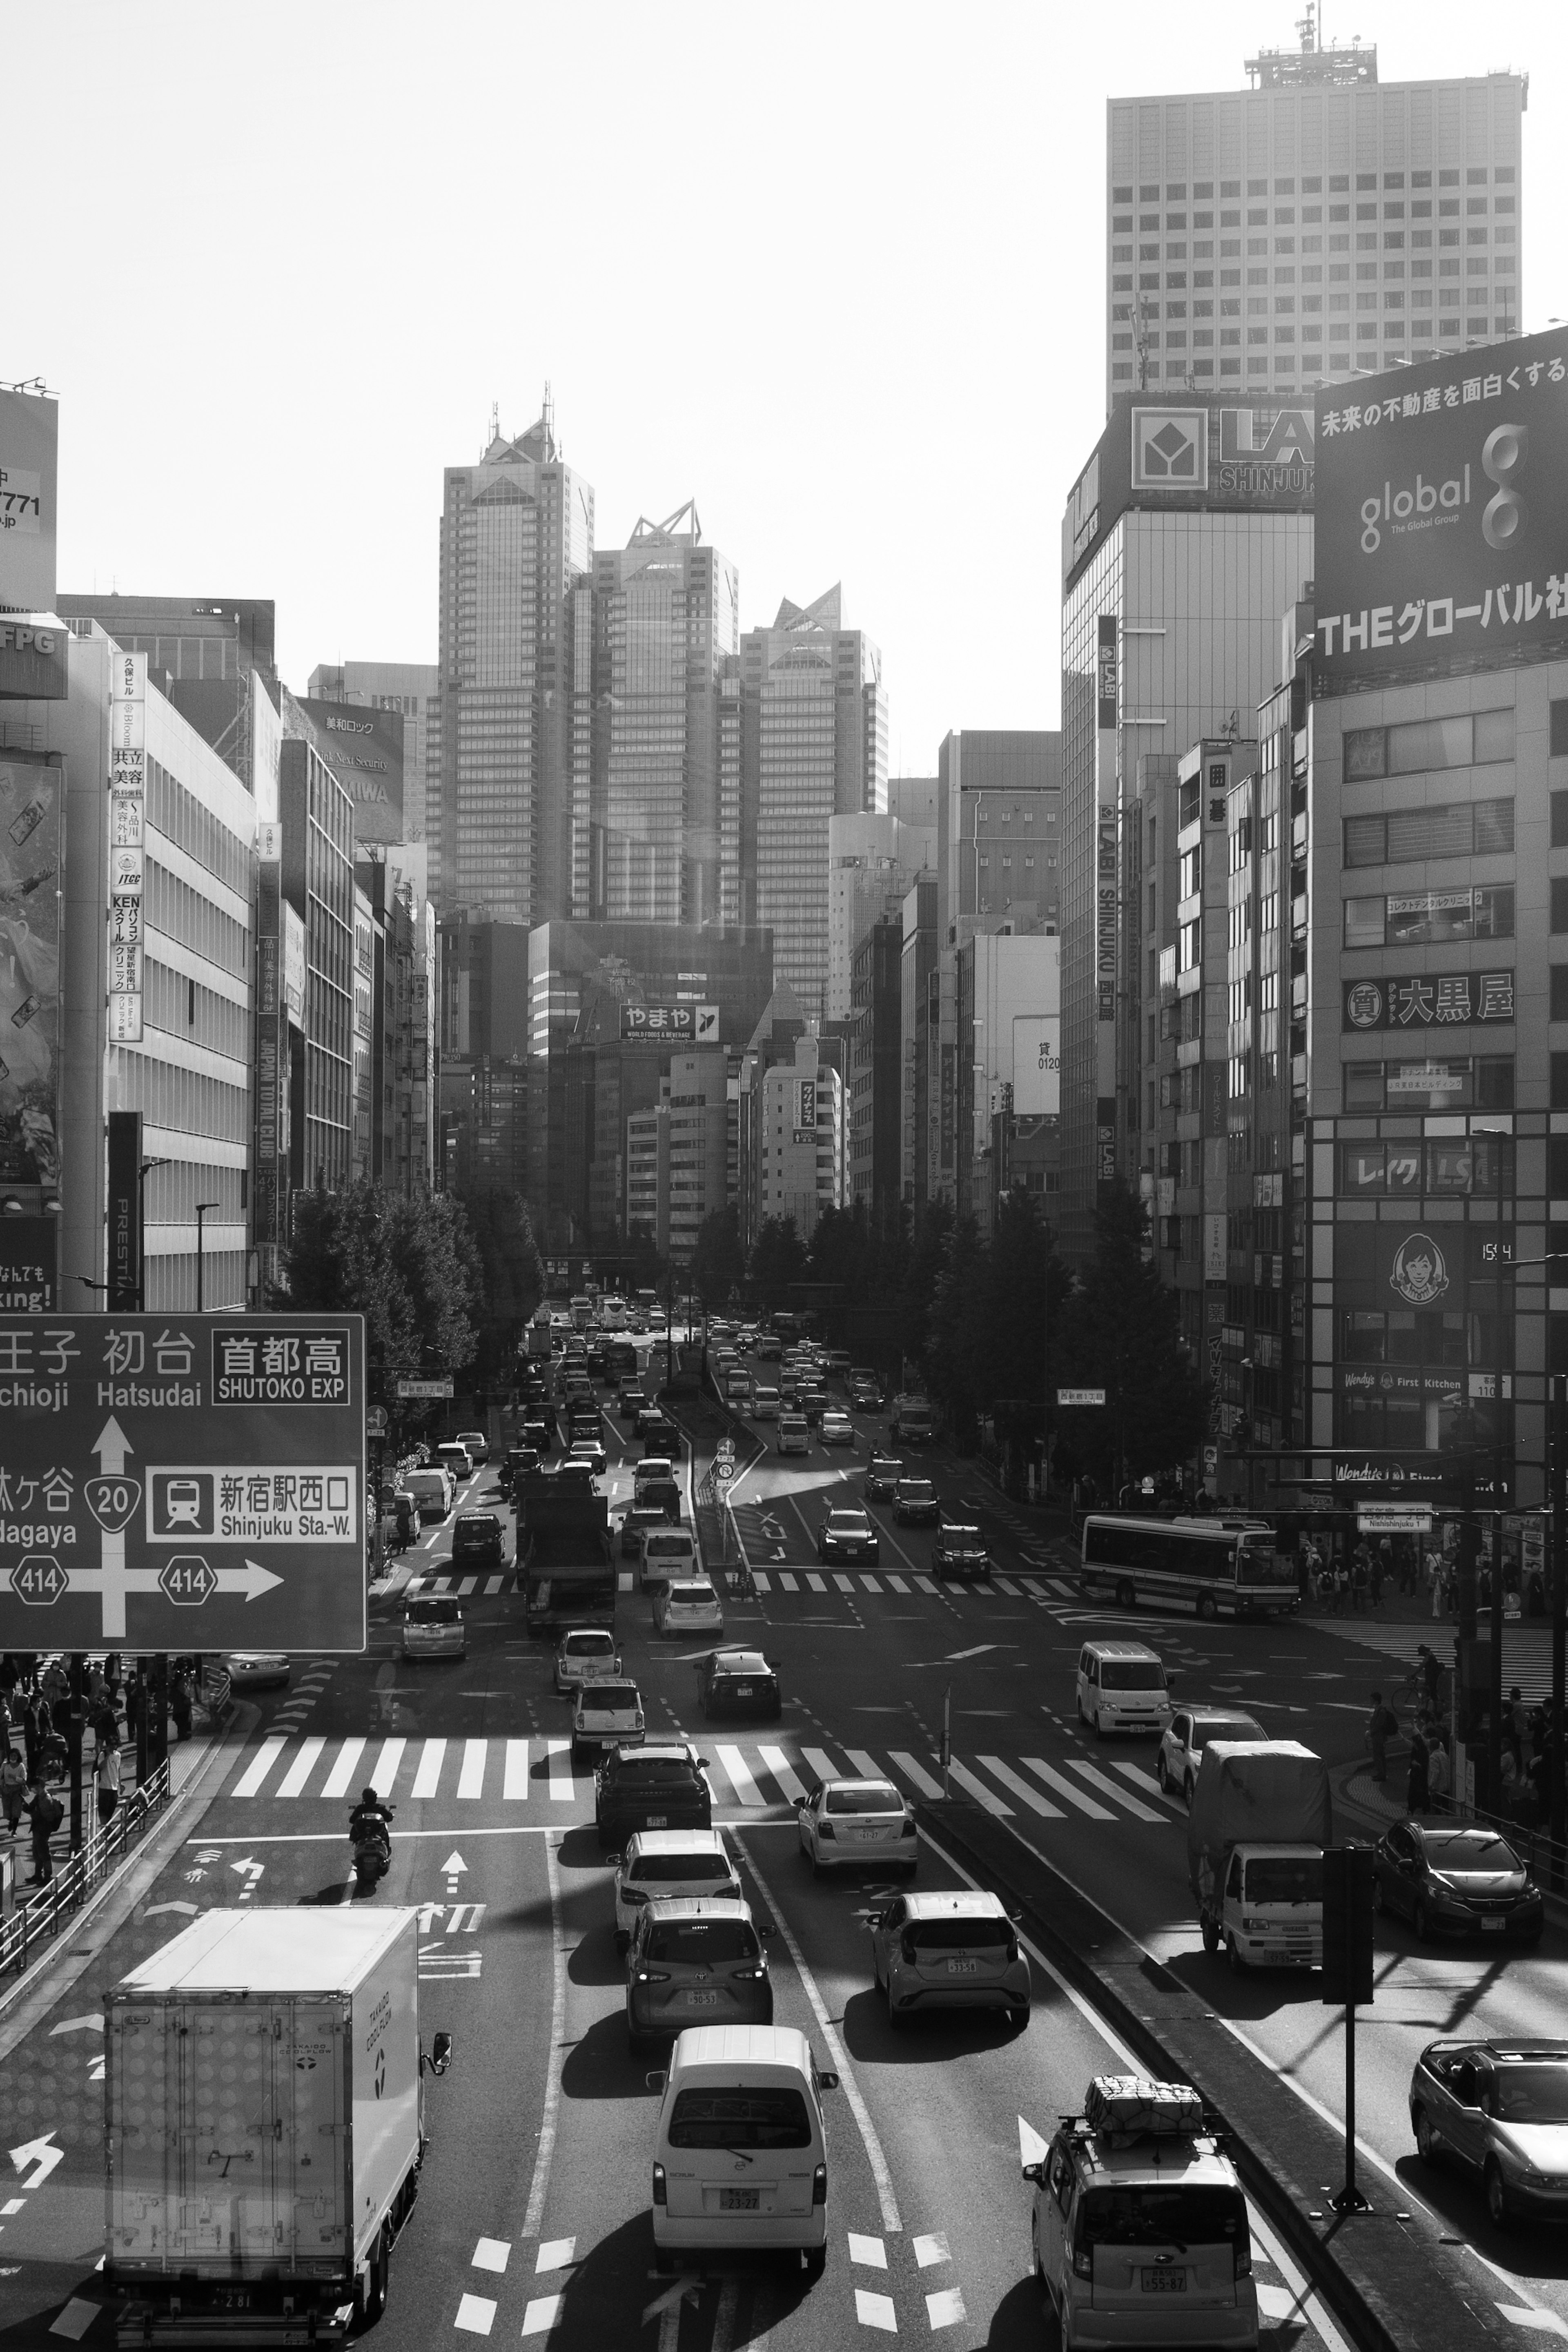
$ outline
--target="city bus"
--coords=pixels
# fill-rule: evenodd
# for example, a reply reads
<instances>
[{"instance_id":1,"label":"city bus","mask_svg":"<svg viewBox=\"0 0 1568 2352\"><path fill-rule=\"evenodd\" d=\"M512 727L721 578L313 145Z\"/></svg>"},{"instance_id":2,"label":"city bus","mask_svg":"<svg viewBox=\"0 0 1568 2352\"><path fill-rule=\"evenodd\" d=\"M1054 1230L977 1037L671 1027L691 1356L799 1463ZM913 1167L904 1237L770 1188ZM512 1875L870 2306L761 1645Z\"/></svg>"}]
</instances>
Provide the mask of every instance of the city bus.
<instances>
[{"instance_id":1,"label":"city bus","mask_svg":"<svg viewBox=\"0 0 1568 2352\"><path fill-rule=\"evenodd\" d=\"M1151 1518L1090 1514L1082 1526L1081 1583L1083 1593L1110 1592L1124 1609L1145 1602L1170 1610L1190 1610L1205 1620L1222 1613L1241 1617L1266 1617L1295 1612L1300 1601L1295 1559L1276 1550L1275 1531L1263 1521L1235 1518Z\"/></svg>"},{"instance_id":2,"label":"city bus","mask_svg":"<svg viewBox=\"0 0 1568 2352\"><path fill-rule=\"evenodd\" d=\"M594 1307L592 1298L585 1295L578 1295L571 1297L570 1304L570 1313L572 1328L580 1333L589 1329L594 1320Z\"/></svg>"}]
</instances>

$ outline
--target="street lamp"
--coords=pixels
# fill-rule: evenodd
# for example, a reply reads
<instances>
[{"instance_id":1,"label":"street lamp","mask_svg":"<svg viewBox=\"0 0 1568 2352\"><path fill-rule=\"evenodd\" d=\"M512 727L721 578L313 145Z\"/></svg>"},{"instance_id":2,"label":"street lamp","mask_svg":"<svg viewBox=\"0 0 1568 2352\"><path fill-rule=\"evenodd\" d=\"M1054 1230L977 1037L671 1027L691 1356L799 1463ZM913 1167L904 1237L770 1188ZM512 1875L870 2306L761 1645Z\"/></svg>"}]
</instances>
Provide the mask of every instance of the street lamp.
<instances>
[{"instance_id":1,"label":"street lamp","mask_svg":"<svg viewBox=\"0 0 1568 2352\"><path fill-rule=\"evenodd\" d=\"M1253 1457L1254 1430L1254 1361L1249 1355L1240 1360L1239 1368L1244 1375L1242 1434L1246 1448L1248 1482L1248 1509L1249 1516L1254 1507L1255 1492L1255 1465Z\"/></svg>"},{"instance_id":2,"label":"street lamp","mask_svg":"<svg viewBox=\"0 0 1568 2352\"><path fill-rule=\"evenodd\" d=\"M204 1310L204 1218L206 1214L220 1208L219 1202L197 1202L195 1209L197 1237L196 1269L197 1276L196 1291L196 1312L199 1316Z\"/></svg>"}]
</instances>

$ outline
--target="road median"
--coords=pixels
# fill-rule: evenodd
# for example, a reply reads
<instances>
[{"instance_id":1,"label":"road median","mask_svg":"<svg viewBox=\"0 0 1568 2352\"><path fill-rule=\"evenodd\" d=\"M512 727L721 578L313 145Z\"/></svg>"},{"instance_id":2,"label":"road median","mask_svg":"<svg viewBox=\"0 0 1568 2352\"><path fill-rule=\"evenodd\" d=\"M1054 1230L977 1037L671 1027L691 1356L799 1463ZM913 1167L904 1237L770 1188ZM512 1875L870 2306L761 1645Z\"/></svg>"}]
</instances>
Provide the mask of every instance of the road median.
<instances>
[{"instance_id":1,"label":"road median","mask_svg":"<svg viewBox=\"0 0 1568 2352\"><path fill-rule=\"evenodd\" d=\"M1368 2177L1374 2212L1344 2221L1332 2212L1325 2191L1343 2179L1343 2135L1297 2095L1265 2060L1249 2052L1180 1975L1156 1959L1000 1821L965 1802L944 1800L919 1803L917 1819L932 1838L1020 1912L1025 1929L1065 1979L1086 1997L1153 2076L1189 2081L1228 2131L1248 2192L1292 2252L1330 2310L1365 2352L1472 2352L1517 2341L1518 2329L1500 2310L1495 2279L1481 2275L1476 2256L1446 2240L1434 2217L1406 2202L1384 2175Z\"/></svg>"}]
</instances>

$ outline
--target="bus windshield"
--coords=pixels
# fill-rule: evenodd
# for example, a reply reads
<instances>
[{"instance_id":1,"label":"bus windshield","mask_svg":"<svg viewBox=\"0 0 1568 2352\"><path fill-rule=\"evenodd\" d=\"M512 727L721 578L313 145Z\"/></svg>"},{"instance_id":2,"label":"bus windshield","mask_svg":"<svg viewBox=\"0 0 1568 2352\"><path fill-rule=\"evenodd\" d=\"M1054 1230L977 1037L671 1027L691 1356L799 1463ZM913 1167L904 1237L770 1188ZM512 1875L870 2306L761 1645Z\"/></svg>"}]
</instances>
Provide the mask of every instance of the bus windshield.
<instances>
[{"instance_id":1,"label":"bus windshield","mask_svg":"<svg viewBox=\"0 0 1568 2352\"><path fill-rule=\"evenodd\" d=\"M1262 1532L1240 1538L1238 1580L1249 1584L1262 1583L1291 1584L1298 1580L1293 1557L1276 1551L1274 1535L1270 1532Z\"/></svg>"}]
</instances>

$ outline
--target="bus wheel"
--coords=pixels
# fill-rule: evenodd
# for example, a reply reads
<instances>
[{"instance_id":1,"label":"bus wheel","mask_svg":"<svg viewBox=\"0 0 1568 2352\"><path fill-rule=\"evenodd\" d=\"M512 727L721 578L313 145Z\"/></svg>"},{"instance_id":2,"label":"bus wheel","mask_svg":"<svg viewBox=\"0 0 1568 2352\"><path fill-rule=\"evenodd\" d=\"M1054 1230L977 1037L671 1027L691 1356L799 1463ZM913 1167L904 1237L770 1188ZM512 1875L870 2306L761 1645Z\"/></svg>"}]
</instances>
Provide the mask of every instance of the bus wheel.
<instances>
[{"instance_id":1,"label":"bus wheel","mask_svg":"<svg viewBox=\"0 0 1568 2352\"><path fill-rule=\"evenodd\" d=\"M1212 1592L1205 1591L1199 1594L1197 1602L1197 1614L1200 1619L1212 1620L1217 1616L1217 1604L1215 1597Z\"/></svg>"},{"instance_id":2,"label":"bus wheel","mask_svg":"<svg viewBox=\"0 0 1568 2352\"><path fill-rule=\"evenodd\" d=\"M1131 1581L1124 1580L1116 1587L1116 1597L1118 1605L1125 1610L1132 1610L1135 1605L1135 1588Z\"/></svg>"}]
</instances>

